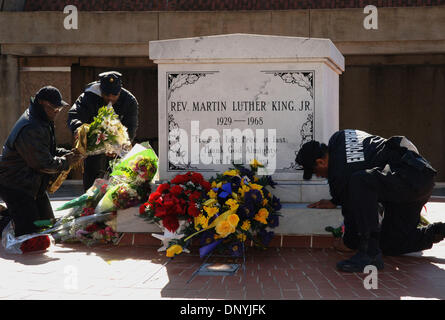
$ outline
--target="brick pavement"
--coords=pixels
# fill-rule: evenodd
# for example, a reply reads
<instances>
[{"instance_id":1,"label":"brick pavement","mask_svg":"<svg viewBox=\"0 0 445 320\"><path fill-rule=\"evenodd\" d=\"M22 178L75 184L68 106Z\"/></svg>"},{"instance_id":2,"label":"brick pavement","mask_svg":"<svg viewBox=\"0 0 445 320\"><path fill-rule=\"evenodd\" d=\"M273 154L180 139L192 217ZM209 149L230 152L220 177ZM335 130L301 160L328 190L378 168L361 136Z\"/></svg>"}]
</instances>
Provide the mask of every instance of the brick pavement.
<instances>
[{"instance_id":1,"label":"brick pavement","mask_svg":"<svg viewBox=\"0 0 445 320\"><path fill-rule=\"evenodd\" d=\"M246 273L240 269L234 276L196 276L188 285L187 282L202 262L197 254L181 255L172 260L167 258L153 247L100 245L89 248L80 244L53 245L47 252L22 255L10 255L1 250L0 257L2 271L0 275L0 299L203 299L244 299L248 300L301 299L441 299L445 299L445 242L423 252L399 257L385 257L385 269L378 274L378 290L364 290L363 281L366 274L349 274L337 272L334 267L337 261L351 255L333 249L271 248L266 251L260 251L249 249L246 261Z\"/></svg>"}]
</instances>

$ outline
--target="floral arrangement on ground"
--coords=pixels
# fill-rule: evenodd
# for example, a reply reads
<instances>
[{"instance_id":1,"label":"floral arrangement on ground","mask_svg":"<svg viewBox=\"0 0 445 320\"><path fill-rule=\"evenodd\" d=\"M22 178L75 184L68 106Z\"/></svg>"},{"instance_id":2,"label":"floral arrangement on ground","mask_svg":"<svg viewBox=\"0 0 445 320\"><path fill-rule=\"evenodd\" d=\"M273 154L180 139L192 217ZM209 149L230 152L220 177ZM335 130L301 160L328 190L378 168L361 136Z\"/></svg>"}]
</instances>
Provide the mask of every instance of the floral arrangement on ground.
<instances>
[{"instance_id":1,"label":"floral arrangement on ground","mask_svg":"<svg viewBox=\"0 0 445 320\"><path fill-rule=\"evenodd\" d=\"M139 212L141 217L152 223L157 223L168 231L175 234L168 243L167 256L172 257L183 252L189 246L192 239L199 239L201 258L213 252L233 256L242 256L246 241L252 241L255 246L261 248L267 248L274 235L273 229L279 225L279 221L281 205L280 200L271 193L268 188L274 188L275 183L270 176L257 176L258 168L263 165L254 159L248 168L234 164L232 168L206 181L201 174L194 172L189 172L183 175L178 175L169 182L160 185L155 192L151 194L147 202L141 205Z\"/></svg>"}]
</instances>

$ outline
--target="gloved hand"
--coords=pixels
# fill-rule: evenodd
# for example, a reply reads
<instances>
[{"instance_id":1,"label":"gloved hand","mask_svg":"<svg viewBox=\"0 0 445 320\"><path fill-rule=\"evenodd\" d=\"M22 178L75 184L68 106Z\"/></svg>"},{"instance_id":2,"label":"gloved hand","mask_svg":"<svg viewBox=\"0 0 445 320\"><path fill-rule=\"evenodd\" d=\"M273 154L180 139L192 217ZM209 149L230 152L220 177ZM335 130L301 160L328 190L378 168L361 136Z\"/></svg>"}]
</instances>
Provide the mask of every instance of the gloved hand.
<instances>
[{"instance_id":1,"label":"gloved hand","mask_svg":"<svg viewBox=\"0 0 445 320\"><path fill-rule=\"evenodd\" d=\"M82 160L83 160L84 156L81 154L77 152L71 152L67 154L66 153L65 157L69 165L73 165L76 164Z\"/></svg>"}]
</instances>

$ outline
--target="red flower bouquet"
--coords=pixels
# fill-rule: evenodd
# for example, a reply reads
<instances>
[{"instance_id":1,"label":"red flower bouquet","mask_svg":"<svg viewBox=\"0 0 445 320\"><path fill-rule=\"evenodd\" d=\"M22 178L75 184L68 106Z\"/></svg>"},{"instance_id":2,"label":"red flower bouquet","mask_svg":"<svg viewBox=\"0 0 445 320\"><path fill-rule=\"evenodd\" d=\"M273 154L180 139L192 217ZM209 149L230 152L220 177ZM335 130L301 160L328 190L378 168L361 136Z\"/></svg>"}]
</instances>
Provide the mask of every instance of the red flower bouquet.
<instances>
[{"instance_id":1,"label":"red flower bouquet","mask_svg":"<svg viewBox=\"0 0 445 320\"><path fill-rule=\"evenodd\" d=\"M25 241L21 244L20 249L23 253L25 253L37 251L41 251L45 250L49 247L51 243L50 239L48 235L44 235L40 236L34 237Z\"/></svg>"},{"instance_id":2,"label":"red flower bouquet","mask_svg":"<svg viewBox=\"0 0 445 320\"><path fill-rule=\"evenodd\" d=\"M176 232L180 225L179 220L192 221L192 218L196 217L200 214L201 208L201 200L206 198L206 194L211 188L210 183L206 181L200 173L188 172L188 173L174 177L170 182L159 185L155 192L151 193L147 202L141 205L139 212L141 217L145 218L149 223L162 223L162 226L171 232Z\"/></svg>"}]
</instances>

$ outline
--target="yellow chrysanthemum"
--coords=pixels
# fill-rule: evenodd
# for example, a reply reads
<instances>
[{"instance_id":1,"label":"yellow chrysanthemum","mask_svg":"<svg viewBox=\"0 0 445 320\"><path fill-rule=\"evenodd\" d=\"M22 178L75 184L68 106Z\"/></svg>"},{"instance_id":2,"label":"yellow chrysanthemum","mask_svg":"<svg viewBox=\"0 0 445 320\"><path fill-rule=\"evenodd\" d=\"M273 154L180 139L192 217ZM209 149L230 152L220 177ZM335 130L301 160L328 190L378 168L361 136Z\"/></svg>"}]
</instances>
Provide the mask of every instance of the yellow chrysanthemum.
<instances>
[{"instance_id":1,"label":"yellow chrysanthemum","mask_svg":"<svg viewBox=\"0 0 445 320\"><path fill-rule=\"evenodd\" d=\"M217 188L217 184L214 180L211 184L211 188Z\"/></svg>"},{"instance_id":2,"label":"yellow chrysanthemum","mask_svg":"<svg viewBox=\"0 0 445 320\"><path fill-rule=\"evenodd\" d=\"M251 189L252 188L253 189L260 190L264 187L258 184L253 184L255 183L249 185Z\"/></svg>"},{"instance_id":3,"label":"yellow chrysanthemum","mask_svg":"<svg viewBox=\"0 0 445 320\"><path fill-rule=\"evenodd\" d=\"M249 230L251 226L251 224L249 220L245 220L241 226L241 229L245 231Z\"/></svg>"},{"instance_id":4,"label":"yellow chrysanthemum","mask_svg":"<svg viewBox=\"0 0 445 320\"><path fill-rule=\"evenodd\" d=\"M174 257L174 256L179 254L182 253L183 249L180 245L175 244L175 245L170 246L166 251L166 256L169 257Z\"/></svg>"},{"instance_id":5,"label":"yellow chrysanthemum","mask_svg":"<svg viewBox=\"0 0 445 320\"><path fill-rule=\"evenodd\" d=\"M214 207L204 206L204 209L207 214L209 218L214 216L215 214L219 212L219 208L218 207Z\"/></svg>"},{"instance_id":6,"label":"yellow chrysanthemum","mask_svg":"<svg viewBox=\"0 0 445 320\"><path fill-rule=\"evenodd\" d=\"M228 170L224 172L223 175L234 176L238 176L240 174L239 170Z\"/></svg>"},{"instance_id":7,"label":"yellow chrysanthemum","mask_svg":"<svg viewBox=\"0 0 445 320\"><path fill-rule=\"evenodd\" d=\"M212 199L216 199L217 197L217 193L212 190L211 190L206 194Z\"/></svg>"},{"instance_id":8,"label":"yellow chrysanthemum","mask_svg":"<svg viewBox=\"0 0 445 320\"><path fill-rule=\"evenodd\" d=\"M245 193L249 191L250 191L250 187L246 186L248 185L244 185L240 187L238 191L242 198L243 196L244 198Z\"/></svg>"},{"instance_id":9,"label":"yellow chrysanthemum","mask_svg":"<svg viewBox=\"0 0 445 320\"><path fill-rule=\"evenodd\" d=\"M264 197L262 204L264 206L266 206L268 204L268 200L265 198Z\"/></svg>"},{"instance_id":10,"label":"yellow chrysanthemum","mask_svg":"<svg viewBox=\"0 0 445 320\"><path fill-rule=\"evenodd\" d=\"M233 199L230 199L228 200L224 203L230 207L230 211L231 210L235 212L238 209L239 205L237 201Z\"/></svg>"},{"instance_id":11,"label":"yellow chrysanthemum","mask_svg":"<svg viewBox=\"0 0 445 320\"><path fill-rule=\"evenodd\" d=\"M217 224L215 229L218 234L223 238L227 237L227 236L235 231L235 227L232 226L227 220L223 220Z\"/></svg>"},{"instance_id":12,"label":"yellow chrysanthemum","mask_svg":"<svg viewBox=\"0 0 445 320\"><path fill-rule=\"evenodd\" d=\"M240 232L237 236L237 240L238 239L242 242L246 241L247 237L245 234L241 233Z\"/></svg>"},{"instance_id":13,"label":"yellow chrysanthemum","mask_svg":"<svg viewBox=\"0 0 445 320\"><path fill-rule=\"evenodd\" d=\"M265 208L261 208L255 216L254 218L255 220L260 222L264 224L267 224L267 219L269 215L269 213L267 209Z\"/></svg>"},{"instance_id":14,"label":"yellow chrysanthemum","mask_svg":"<svg viewBox=\"0 0 445 320\"><path fill-rule=\"evenodd\" d=\"M228 216L227 220L235 229L237 225L238 225L239 221L240 220L238 215L236 214L232 214Z\"/></svg>"},{"instance_id":15,"label":"yellow chrysanthemum","mask_svg":"<svg viewBox=\"0 0 445 320\"><path fill-rule=\"evenodd\" d=\"M205 215L200 214L199 216L194 218L195 229L198 230L200 230L200 226L202 228L207 228L208 226L208 224L209 218L204 216Z\"/></svg>"},{"instance_id":16,"label":"yellow chrysanthemum","mask_svg":"<svg viewBox=\"0 0 445 320\"><path fill-rule=\"evenodd\" d=\"M263 167L262 163L261 163L255 159L253 159L250 163L250 164L253 168L262 167Z\"/></svg>"}]
</instances>

